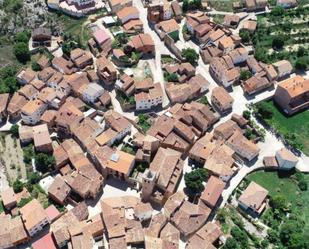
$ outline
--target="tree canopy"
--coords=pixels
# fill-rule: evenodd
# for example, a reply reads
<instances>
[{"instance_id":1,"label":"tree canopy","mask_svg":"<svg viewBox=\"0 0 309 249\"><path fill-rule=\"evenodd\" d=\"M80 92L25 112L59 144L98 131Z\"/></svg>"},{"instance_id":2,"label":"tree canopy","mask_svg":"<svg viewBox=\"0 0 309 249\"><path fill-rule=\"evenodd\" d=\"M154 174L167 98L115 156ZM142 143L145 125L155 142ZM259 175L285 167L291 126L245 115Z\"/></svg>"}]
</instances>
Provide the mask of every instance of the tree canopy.
<instances>
[{"instance_id":1,"label":"tree canopy","mask_svg":"<svg viewBox=\"0 0 309 249\"><path fill-rule=\"evenodd\" d=\"M204 168L201 168L193 170L189 173L186 173L185 176L185 183L188 190L194 194L196 194L201 193L204 189L203 182L207 180L208 174L207 170Z\"/></svg>"},{"instance_id":2,"label":"tree canopy","mask_svg":"<svg viewBox=\"0 0 309 249\"><path fill-rule=\"evenodd\" d=\"M192 64L192 65L196 64L199 58L199 55L194 49L190 48L186 48L188 49L183 49L182 51L182 55L186 61Z\"/></svg>"},{"instance_id":3,"label":"tree canopy","mask_svg":"<svg viewBox=\"0 0 309 249\"><path fill-rule=\"evenodd\" d=\"M48 172L55 164L55 158L51 155L43 153L39 153L35 155L35 159L36 169L41 172L44 173Z\"/></svg>"},{"instance_id":4,"label":"tree canopy","mask_svg":"<svg viewBox=\"0 0 309 249\"><path fill-rule=\"evenodd\" d=\"M27 43L21 42L17 42L14 46L14 55L16 56L17 60L21 62L21 63L25 63L30 60L30 54L29 49Z\"/></svg>"}]
</instances>

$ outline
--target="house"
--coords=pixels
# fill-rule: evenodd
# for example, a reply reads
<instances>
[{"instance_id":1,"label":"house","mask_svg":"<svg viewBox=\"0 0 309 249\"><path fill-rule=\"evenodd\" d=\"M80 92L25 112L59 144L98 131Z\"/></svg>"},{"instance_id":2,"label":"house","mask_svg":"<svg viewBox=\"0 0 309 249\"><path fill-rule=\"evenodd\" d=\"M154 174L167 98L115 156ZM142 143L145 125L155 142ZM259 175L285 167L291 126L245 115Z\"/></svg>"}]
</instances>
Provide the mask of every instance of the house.
<instances>
[{"instance_id":1,"label":"house","mask_svg":"<svg viewBox=\"0 0 309 249\"><path fill-rule=\"evenodd\" d=\"M59 176L56 176L53 182L48 189L48 193L49 197L57 203L61 205L64 205L71 191L71 189L66 183L62 177L58 175Z\"/></svg>"},{"instance_id":2,"label":"house","mask_svg":"<svg viewBox=\"0 0 309 249\"><path fill-rule=\"evenodd\" d=\"M24 96L27 100L31 100L35 99L38 95L39 91L31 84L28 84L24 86L17 91L20 95Z\"/></svg>"},{"instance_id":3,"label":"house","mask_svg":"<svg viewBox=\"0 0 309 249\"><path fill-rule=\"evenodd\" d=\"M51 223L58 219L62 214L58 210L55 206L55 205L52 204L48 206L45 210L46 213Z\"/></svg>"},{"instance_id":4,"label":"house","mask_svg":"<svg viewBox=\"0 0 309 249\"><path fill-rule=\"evenodd\" d=\"M174 16L177 21L180 21L182 18L182 13L183 15L182 9L178 1L172 1L171 3L171 7L173 11Z\"/></svg>"},{"instance_id":5,"label":"house","mask_svg":"<svg viewBox=\"0 0 309 249\"><path fill-rule=\"evenodd\" d=\"M136 217L139 221L143 221L150 220L152 216L153 209L150 203L141 203L134 207L134 217Z\"/></svg>"},{"instance_id":6,"label":"house","mask_svg":"<svg viewBox=\"0 0 309 249\"><path fill-rule=\"evenodd\" d=\"M44 209L37 199L33 199L33 200L26 204L24 207L20 208L20 212L26 229L31 238L32 237L43 229L46 225L50 223L50 222L46 213Z\"/></svg>"},{"instance_id":7,"label":"house","mask_svg":"<svg viewBox=\"0 0 309 249\"><path fill-rule=\"evenodd\" d=\"M135 90L134 78L126 74L124 74L120 76L120 78L116 81L115 86L116 89L120 90L128 97L132 96L134 94Z\"/></svg>"},{"instance_id":8,"label":"house","mask_svg":"<svg viewBox=\"0 0 309 249\"><path fill-rule=\"evenodd\" d=\"M41 71L38 73L38 79L44 82L47 82L52 75L56 73L56 70L54 68L50 67L47 67L45 68Z\"/></svg>"},{"instance_id":9,"label":"house","mask_svg":"<svg viewBox=\"0 0 309 249\"><path fill-rule=\"evenodd\" d=\"M223 25L228 26L226 27L235 28L233 29L237 28L238 25L240 20L240 16L233 14L231 15L225 15L224 17L224 21Z\"/></svg>"},{"instance_id":10,"label":"house","mask_svg":"<svg viewBox=\"0 0 309 249\"><path fill-rule=\"evenodd\" d=\"M262 91L266 90L266 89L271 87L275 84L271 81L269 81L264 72L261 73L253 76L246 80L241 83L243 89L246 94L249 95L255 94Z\"/></svg>"},{"instance_id":11,"label":"house","mask_svg":"<svg viewBox=\"0 0 309 249\"><path fill-rule=\"evenodd\" d=\"M148 21L154 24L155 23L157 23L163 20L167 20L171 19L172 15L172 9L171 4L167 1L160 1L162 2L157 1L157 2L154 1L148 5L147 8L147 17Z\"/></svg>"},{"instance_id":12,"label":"house","mask_svg":"<svg viewBox=\"0 0 309 249\"><path fill-rule=\"evenodd\" d=\"M175 192L182 175L183 167L184 163L181 157L181 153L172 149L168 148L167 149L160 147L155 156L153 160L150 164L149 170L146 170L143 175L142 184L142 200L150 200L161 205L165 202L167 198Z\"/></svg>"},{"instance_id":13,"label":"house","mask_svg":"<svg viewBox=\"0 0 309 249\"><path fill-rule=\"evenodd\" d=\"M33 125L39 122L42 115L47 108L47 106L43 101L36 99L38 100L31 100L22 107L21 112L21 117L24 123Z\"/></svg>"},{"instance_id":14,"label":"house","mask_svg":"<svg viewBox=\"0 0 309 249\"><path fill-rule=\"evenodd\" d=\"M27 102L26 98L20 95L19 93L15 92L12 97L8 105L7 110L9 117L10 120L18 120L21 116L21 110L22 108Z\"/></svg>"},{"instance_id":15,"label":"house","mask_svg":"<svg viewBox=\"0 0 309 249\"><path fill-rule=\"evenodd\" d=\"M247 65L249 69L252 73L253 74L260 73L263 69L258 62L253 56L249 56L251 57L248 57L246 63L247 61Z\"/></svg>"},{"instance_id":16,"label":"house","mask_svg":"<svg viewBox=\"0 0 309 249\"><path fill-rule=\"evenodd\" d=\"M25 70L23 70L18 73L16 77L18 83L22 85L25 85L29 83L33 80L35 79L36 75L36 74L32 69L28 68Z\"/></svg>"},{"instance_id":17,"label":"house","mask_svg":"<svg viewBox=\"0 0 309 249\"><path fill-rule=\"evenodd\" d=\"M33 243L32 244L32 248L35 249L55 249L57 248L54 241L53 234L52 232L49 232L41 238L37 240Z\"/></svg>"},{"instance_id":18,"label":"house","mask_svg":"<svg viewBox=\"0 0 309 249\"><path fill-rule=\"evenodd\" d=\"M1 223L0 230L0 248L6 249L9 248L16 248L20 245L26 243L29 239L26 231L24 227L24 225L20 216L12 217L9 215L1 215L0 218L0 225Z\"/></svg>"},{"instance_id":19,"label":"house","mask_svg":"<svg viewBox=\"0 0 309 249\"><path fill-rule=\"evenodd\" d=\"M49 65L50 67L50 61L48 57L44 55L42 55L37 61L36 63L38 64L41 70L43 70L43 69L48 67Z\"/></svg>"},{"instance_id":20,"label":"house","mask_svg":"<svg viewBox=\"0 0 309 249\"><path fill-rule=\"evenodd\" d=\"M211 99L212 104L222 113L224 114L230 112L232 109L233 104L234 100L229 94L223 87L215 87L212 92Z\"/></svg>"},{"instance_id":21,"label":"house","mask_svg":"<svg viewBox=\"0 0 309 249\"><path fill-rule=\"evenodd\" d=\"M9 101L9 94L7 93L2 93L4 94L0 94L0 123L6 120L8 114L7 109Z\"/></svg>"},{"instance_id":22,"label":"house","mask_svg":"<svg viewBox=\"0 0 309 249\"><path fill-rule=\"evenodd\" d=\"M126 33L131 34L141 33L143 30L143 22L139 19L134 19L130 20L123 25L123 27Z\"/></svg>"},{"instance_id":23,"label":"house","mask_svg":"<svg viewBox=\"0 0 309 249\"><path fill-rule=\"evenodd\" d=\"M211 175L206 184L206 186L200 197L200 201L203 201L206 205L212 209L215 208L216 205L220 198L223 191L225 187L225 183L217 177Z\"/></svg>"},{"instance_id":24,"label":"house","mask_svg":"<svg viewBox=\"0 0 309 249\"><path fill-rule=\"evenodd\" d=\"M70 57L71 59L77 68L82 69L89 65L92 65L93 61L93 59L91 53L85 50L78 48L71 50Z\"/></svg>"},{"instance_id":25,"label":"house","mask_svg":"<svg viewBox=\"0 0 309 249\"><path fill-rule=\"evenodd\" d=\"M285 170L289 170L294 169L298 161L298 158L290 151L285 148L283 148L277 151L275 156L278 163L279 169Z\"/></svg>"},{"instance_id":26,"label":"house","mask_svg":"<svg viewBox=\"0 0 309 249\"><path fill-rule=\"evenodd\" d=\"M264 10L268 3L266 0L245 0L245 4L247 11L259 11Z\"/></svg>"},{"instance_id":27,"label":"house","mask_svg":"<svg viewBox=\"0 0 309 249\"><path fill-rule=\"evenodd\" d=\"M6 210L10 210L16 206L17 202L15 194L12 187L10 187L5 190L1 192L1 197L3 204L3 205Z\"/></svg>"},{"instance_id":28,"label":"house","mask_svg":"<svg viewBox=\"0 0 309 249\"><path fill-rule=\"evenodd\" d=\"M151 36L148 34L138 34L140 35L133 36L129 42L128 41L128 46L135 50L144 54L153 54L155 50L155 46Z\"/></svg>"},{"instance_id":29,"label":"house","mask_svg":"<svg viewBox=\"0 0 309 249\"><path fill-rule=\"evenodd\" d=\"M274 95L274 99L277 104L282 108L284 112L290 115L294 114L300 111L308 109L309 105L309 80L306 79L299 75L290 78L285 80L280 83L277 87Z\"/></svg>"},{"instance_id":30,"label":"house","mask_svg":"<svg viewBox=\"0 0 309 249\"><path fill-rule=\"evenodd\" d=\"M175 19L172 19L168 20L162 21L157 24L158 29L162 31L164 34L164 36L162 36L163 39L165 35L168 35L175 41L177 41L179 38L179 30L180 28L178 24Z\"/></svg>"},{"instance_id":31,"label":"house","mask_svg":"<svg viewBox=\"0 0 309 249\"><path fill-rule=\"evenodd\" d=\"M148 110L154 108L152 107L162 106L163 98L163 92L160 83L155 83L149 88L145 91L140 92L135 94L136 110Z\"/></svg>"},{"instance_id":32,"label":"house","mask_svg":"<svg viewBox=\"0 0 309 249\"><path fill-rule=\"evenodd\" d=\"M53 151L52 140L51 140L47 124L42 124L33 127L33 134L34 146L36 151L39 152L49 153Z\"/></svg>"},{"instance_id":33,"label":"house","mask_svg":"<svg viewBox=\"0 0 309 249\"><path fill-rule=\"evenodd\" d=\"M70 125L74 122L83 118L83 113L73 105L71 104L67 104L69 105L63 105L60 110L59 110L55 121L56 125L56 129L58 133L58 135L66 137L67 136L71 135L71 130Z\"/></svg>"},{"instance_id":34,"label":"house","mask_svg":"<svg viewBox=\"0 0 309 249\"><path fill-rule=\"evenodd\" d=\"M108 110L110 111L105 112L104 116L107 127L109 127L116 131L118 133L117 137L117 141L119 138L119 140L123 138L131 132L131 128L132 126L130 122L120 114L119 113L112 110Z\"/></svg>"},{"instance_id":35,"label":"house","mask_svg":"<svg viewBox=\"0 0 309 249\"><path fill-rule=\"evenodd\" d=\"M128 7L132 6L132 0L108 0L108 3L111 9L113 14L117 13L117 12L126 7Z\"/></svg>"},{"instance_id":36,"label":"house","mask_svg":"<svg viewBox=\"0 0 309 249\"><path fill-rule=\"evenodd\" d=\"M243 23L242 29L248 30L250 32L254 32L256 29L257 25L257 21L253 20L245 20Z\"/></svg>"},{"instance_id":37,"label":"house","mask_svg":"<svg viewBox=\"0 0 309 249\"><path fill-rule=\"evenodd\" d=\"M52 61L51 60L52 67L60 72L60 73L69 75L75 72L76 70L72 61L68 60L63 57L54 57Z\"/></svg>"},{"instance_id":38,"label":"house","mask_svg":"<svg viewBox=\"0 0 309 249\"><path fill-rule=\"evenodd\" d=\"M277 4L275 5L279 6L283 6L282 7L287 9L288 8L292 8L297 6L298 4L296 0L277 0Z\"/></svg>"},{"instance_id":39,"label":"house","mask_svg":"<svg viewBox=\"0 0 309 249\"><path fill-rule=\"evenodd\" d=\"M223 234L223 233L220 228L220 227L217 223L207 222L204 226L195 233L188 241L186 247L186 249L193 249L201 247L199 246L204 244L203 248L205 249L218 248L214 245L220 245L220 238Z\"/></svg>"},{"instance_id":40,"label":"house","mask_svg":"<svg viewBox=\"0 0 309 249\"><path fill-rule=\"evenodd\" d=\"M137 8L135 7L129 6L131 7L125 7L116 13L117 17L120 21L123 25L124 24L131 20L138 19L139 19L139 12Z\"/></svg>"},{"instance_id":41,"label":"house","mask_svg":"<svg viewBox=\"0 0 309 249\"><path fill-rule=\"evenodd\" d=\"M87 85L87 86L83 92L83 100L88 103L92 103L96 102L97 99L102 95L104 91L103 87L96 83L91 83Z\"/></svg>"},{"instance_id":42,"label":"house","mask_svg":"<svg viewBox=\"0 0 309 249\"><path fill-rule=\"evenodd\" d=\"M293 71L293 67L289 61L285 60L282 60L272 64L275 69L276 70L278 75L278 79L283 79L289 76Z\"/></svg>"},{"instance_id":43,"label":"house","mask_svg":"<svg viewBox=\"0 0 309 249\"><path fill-rule=\"evenodd\" d=\"M117 70L113 64L106 58L105 57L101 57L96 60L97 72L99 79L103 81L105 84L110 85L114 83L116 81L117 77Z\"/></svg>"},{"instance_id":44,"label":"house","mask_svg":"<svg viewBox=\"0 0 309 249\"><path fill-rule=\"evenodd\" d=\"M213 59L211 58L218 57L222 57L223 55L223 51L213 44L205 47L204 49L200 50L200 54L204 63L207 64Z\"/></svg>"},{"instance_id":45,"label":"house","mask_svg":"<svg viewBox=\"0 0 309 249\"><path fill-rule=\"evenodd\" d=\"M234 67L234 65L229 56L225 56L225 57L218 58L220 57L215 57L211 60L209 70L214 79L225 87L227 88L238 81L240 76L239 70L238 69Z\"/></svg>"},{"instance_id":46,"label":"house","mask_svg":"<svg viewBox=\"0 0 309 249\"><path fill-rule=\"evenodd\" d=\"M239 206L243 209L249 214L255 218L256 217L260 216L261 212L262 213L266 206L266 198L268 194L267 190L256 183L252 181L248 186L243 192L239 198L238 201Z\"/></svg>"},{"instance_id":47,"label":"house","mask_svg":"<svg viewBox=\"0 0 309 249\"><path fill-rule=\"evenodd\" d=\"M106 54L108 54L111 50L112 41L110 35L106 32L108 31L101 29L97 29L93 34L93 38L96 44L99 48L101 50Z\"/></svg>"},{"instance_id":48,"label":"house","mask_svg":"<svg viewBox=\"0 0 309 249\"><path fill-rule=\"evenodd\" d=\"M206 205L200 204L197 205L185 200L185 201L179 203L175 203L176 208L172 213L170 217L172 224L180 231L181 235L185 238L187 238L193 234L203 226L208 218L211 212L211 211Z\"/></svg>"},{"instance_id":49,"label":"house","mask_svg":"<svg viewBox=\"0 0 309 249\"><path fill-rule=\"evenodd\" d=\"M258 156L260 150L258 146L249 140L245 137L244 137L240 131L236 131L226 142L227 145L231 148L240 156L248 160L249 161L253 160L254 158Z\"/></svg>"},{"instance_id":50,"label":"house","mask_svg":"<svg viewBox=\"0 0 309 249\"><path fill-rule=\"evenodd\" d=\"M34 29L32 33L32 45L33 47L44 46L50 47L51 45L51 37L52 39L51 31L50 29L42 27L40 27L35 29Z\"/></svg>"},{"instance_id":51,"label":"house","mask_svg":"<svg viewBox=\"0 0 309 249\"><path fill-rule=\"evenodd\" d=\"M214 135L213 135L215 139L220 139L224 140L224 141L229 139L235 132L236 131L241 131L239 127L236 122L230 119L219 125L214 129Z\"/></svg>"}]
</instances>

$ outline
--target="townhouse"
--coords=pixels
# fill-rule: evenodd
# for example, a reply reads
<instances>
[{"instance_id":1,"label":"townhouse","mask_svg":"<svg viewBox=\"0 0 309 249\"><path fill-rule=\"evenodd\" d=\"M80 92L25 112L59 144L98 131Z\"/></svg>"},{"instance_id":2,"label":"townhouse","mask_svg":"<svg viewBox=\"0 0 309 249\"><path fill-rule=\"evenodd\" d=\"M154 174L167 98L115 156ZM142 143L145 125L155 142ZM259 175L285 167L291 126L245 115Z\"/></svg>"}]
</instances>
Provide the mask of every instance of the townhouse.
<instances>
[{"instance_id":1,"label":"townhouse","mask_svg":"<svg viewBox=\"0 0 309 249\"><path fill-rule=\"evenodd\" d=\"M38 99L34 100L31 100L29 101L22 107L21 112L21 117L24 123L34 125L39 122L42 115L45 111L47 109L47 105L42 101Z\"/></svg>"},{"instance_id":2,"label":"townhouse","mask_svg":"<svg viewBox=\"0 0 309 249\"><path fill-rule=\"evenodd\" d=\"M215 87L212 92L211 99L211 101L215 108L217 108L219 111L220 112L224 114L230 112L232 109L233 104L234 100L226 90L222 87Z\"/></svg>"}]
</instances>

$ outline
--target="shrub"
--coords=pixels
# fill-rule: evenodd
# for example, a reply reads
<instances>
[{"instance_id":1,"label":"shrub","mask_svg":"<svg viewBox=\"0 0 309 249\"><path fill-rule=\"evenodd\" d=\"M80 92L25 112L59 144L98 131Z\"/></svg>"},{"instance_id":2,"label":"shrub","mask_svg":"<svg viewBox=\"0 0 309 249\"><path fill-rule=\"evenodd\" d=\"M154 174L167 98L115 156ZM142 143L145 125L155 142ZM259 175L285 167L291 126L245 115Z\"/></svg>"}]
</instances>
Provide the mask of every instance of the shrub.
<instances>
[{"instance_id":1,"label":"shrub","mask_svg":"<svg viewBox=\"0 0 309 249\"><path fill-rule=\"evenodd\" d=\"M259 115L264 119L271 119L273 115L273 113L271 109L270 110L266 102L261 102L257 104L256 103L256 108Z\"/></svg>"},{"instance_id":2,"label":"shrub","mask_svg":"<svg viewBox=\"0 0 309 249\"><path fill-rule=\"evenodd\" d=\"M14 55L16 56L17 60L21 62L21 63L25 63L30 60L30 54L29 49L27 44L23 42L19 42L14 45Z\"/></svg>"},{"instance_id":3,"label":"shrub","mask_svg":"<svg viewBox=\"0 0 309 249\"><path fill-rule=\"evenodd\" d=\"M38 153L35 157L36 169L41 172L44 173L48 172L50 168L51 169L54 166L56 161L55 160L54 156L48 154L42 153Z\"/></svg>"},{"instance_id":4,"label":"shrub","mask_svg":"<svg viewBox=\"0 0 309 249\"><path fill-rule=\"evenodd\" d=\"M187 49L183 49L182 51L182 55L186 61L193 65L196 64L199 58L199 55L194 49L188 48Z\"/></svg>"},{"instance_id":5,"label":"shrub","mask_svg":"<svg viewBox=\"0 0 309 249\"><path fill-rule=\"evenodd\" d=\"M15 193L18 193L22 191L23 189L23 184L20 180L16 179L13 184L13 189Z\"/></svg>"},{"instance_id":6,"label":"shrub","mask_svg":"<svg viewBox=\"0 0 309 249\"><path fill-rule=\"evenodd\" d=\"M249 110L245 110L244 112L243 110L243 116L245 119L250 120L251 116L251 112Z\"/></svg>"},{"instance_id":7,"label":"shrub","mask_svg":"<svg viewBox=\"0 0 309 249\"><path fill-rule=\"evenodd\" d=\"M11 126L10 131L13 137L18 138L19 136L19 126L16 124L15 124Z\"/></svg>"},{"instance_id":8,"label":"shrub","mask_svg":"<svg viewBox=\"0 0 309 249\"><path fill-rule=\"evenodd\" d=\"M298 186L301 191L306 191L308 189L307 182L303 179L298 182Z\"/></svg>"},{"instance_id":9,"label":"shrub","mask_svg":"<svg viewBox=\"0 0 309 249\"><path fill-rule=\"evenodd\" d=\"M284 38L281 36L278 36L274 37L274 38L272 42L272 46L274 50L275 49L279 50L283 48L284 44Z\"/></svg>"}]
</instances>

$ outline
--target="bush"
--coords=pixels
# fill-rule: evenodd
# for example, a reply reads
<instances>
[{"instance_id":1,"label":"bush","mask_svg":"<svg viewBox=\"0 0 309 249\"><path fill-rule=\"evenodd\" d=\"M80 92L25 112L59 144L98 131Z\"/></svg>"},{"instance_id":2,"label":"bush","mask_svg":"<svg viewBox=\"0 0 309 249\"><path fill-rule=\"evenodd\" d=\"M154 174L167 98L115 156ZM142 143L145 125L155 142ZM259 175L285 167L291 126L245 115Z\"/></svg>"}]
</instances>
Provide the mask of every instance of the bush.
<instances>
[{"instance_id":1,"label":"bush","mask_svg":"<svg viewBox=\"0 0 309 249\"><path fill-rule=\"evenodd\" d=\"M55 164L56 161L55 160L54 156L47 154L43 153L39 153L35 156L35 160L36 168L39 172L45 173L49 171Z\"/></svg>"},{"instance_id":2,"label":"bush","mask_svg":"<svg viewBox=\"0 0 309 249\"><path fill-rule=\"evenodd\" d=\"M16 56L17 60L21 62L21 63L25 63L30 60L30 54L29 49L27 44L23 42L19 42L14 45L14 55Z\"/></svg>"},{"instance_id":3,"label":"bush","mask_svg":"<svg viewBox=\"0 0 309 249\"><path fill-rule=\"evenodd\" d=\"M271 109L270 110L266 102L261 102L257 104L256 103L256 108L259 115L264 119L271 119L273 115L273 113Z\"/></svg>"},{"instance_id":4,"label":"bush","mask_svg":"<svg viewBox=\"0 0 309 249\"><path fill-rule=\"evenodd\" d=\"M239 244L234 238L228 237L230 238L227 238L226 242L222 248L223 249L236 249L240 248Z\"/></svg>"},{"instance_id":5,"label":"bush","mask_svg":"<svg viewBox=\"0 0 309 249\"><path fill-rule=\"evenodd\" d=\"M274 37L274 38L272 42L272 45L273 49L279 50L283 48L284 44L284 38L281 36L278 36Z\"/></svg>"},{"instance_id":6,"label":"bush","mask_svg":"<svg viewBox=\"0 0 309 249\"><path fill-rule=\"evenodd\" d=\"M204 96L198 100L198 102L205 105L209 105L209 102L206 96Z\"/></svg>"},{"instance_id":7,"label":"bush","mask_svg":"<svg viewBox=\"0 0 309 249\"><path fill-rule=\"evenodd\" d=\"M242 42L247 43L250 41L250 33L249 31L245 29L241 29L239 33L240 38L241 36Z\"/></svg>"},{"instance_id":8,"label":"bush","mask_svg":"<svg viewBox=\"0 0 309 249\"><path fill-rule=\"evenodd\" d=\"M252 76L252 74L249 70L243 71L245 70L241 70L240 75L240 80L246 81L248 79Z\"/></svg>"},{"instance_id":9,"label":"bush","mask_svg":"<svg viewBox=\"0 0 309 249\"><path fill-rule=\"evenodd\" d=\"M16 179L13 184L13 189L15 193L18 193L22 191L23 189L23 183L17 179Z\"/></svg>"},{"instance_id":10,"label":"bush","mask_svg":"<svg viewBox=\"0 0 309 249\"><path fill-rule=\"evenodd\" d=\"M178 75L175 73L166 73L165 76L165 80L168 82L178 82Z\"/></svg>"},{"instance_id":11,"label":"bush","mask_svg":"<svg viewBox=\"0 0 309 249\"><path fill-rule=\"evenodd\" d=\"M245 119L250 120L251 118L251 112L249 110L245 110L245 112L244 110L242 115Z\"/></svg>"},{"instance_id":12,"label":"bush","mask_svg":"<svg viewBox=\"0 0 309 249\"><path fill-rule=\"evenodd\" d=\"M295 67L298 70L304 71L307 70L307 69L309 65L309 57L307 56L302 56L304 57L300 57L296 60Z\"/></svg>"},{"instance_id":13,"label":"bush","mask_svg":"<svg viewBox=\"0 0 309 249\"><path fill-rule=\"evenodd\" d=\"M40 176L38 172L32 172L28 174L28 181L32 184L37 184L40 180L41 177Z\"/></svg>"},{"instance_id":14,"label":"bush","mask_svg":"<svg viewBox=\"0 0 309 249\"><path fill-rule=\"evenodd\" d=\"M18 42L26 43L27 44L30 38L30 35L26 32L21 32L17 33L15 37L15 41Z\"/></svg>"},{"instance_id":15,"label":"bush","mask_svg":"<svg viewBox=\"0 0 309 249\"><path fill-rule=\"evenodd\" d=\"M32 62L31 65L32 70L37 72L38 71L42 70L41 69L38 63L36 62Z\"/></svg>"},{"instance_id":16,"label":"bush","mask_svg":"<svg viewBox=\"0 0 309 249\"><path fill-rule=\"evenodd\" d=\"M204 168L200 168L198 169L193 170L189 173L186 173L185 176L185 184L189 191L193 194L197 194L201 193L204 189L203 182L206 181L206 180L208 176L208 171Z\"/></svg>"},{"instance_id":17,"label":"bush","mask_svg":"<svg viewBox=\"0 0 309 249\"><path fill-rule=\"evenodd\" d=\"M303 179L298 182L298 186L301 191L306 191L308 189L307 182Z\"/></svg>"},{"instance_id":18,"label":"bush","mask_svg":"<svg viewBox=\"0 0 309 249\"><path fill-rule=\"evenodd\" d=\"M182 55L186 61L193 65L196 64L199 58L199 55L194 49L188 48L187 49L183 49L182 51Z\"/></svg>"},{"instance_id":19,"label":"bush","mask_svg":"<svg viewBox=\"0 0 309 249\"><path fill-rule=\"evenodd\" d=\"M13 137L18 138L19 138L19 126L16 124L15 124L11 126L10 131Z\"/></svg>"}]
</instances>

